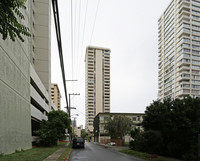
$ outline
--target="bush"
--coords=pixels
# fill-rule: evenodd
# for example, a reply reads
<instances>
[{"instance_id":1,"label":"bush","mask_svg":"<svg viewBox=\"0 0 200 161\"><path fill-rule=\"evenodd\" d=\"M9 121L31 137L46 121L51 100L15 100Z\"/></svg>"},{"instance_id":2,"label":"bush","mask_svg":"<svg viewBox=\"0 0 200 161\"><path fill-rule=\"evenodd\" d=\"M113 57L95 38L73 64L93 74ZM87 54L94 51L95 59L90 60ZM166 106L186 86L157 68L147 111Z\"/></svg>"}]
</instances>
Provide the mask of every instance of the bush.
<instances>
[{"instance_id":1,"label":"bush","mask_svg":"<svg viewBox=\"0 0 200 161\"><path fill-rule=\"evenodd\" d=\"M129 143L129 148L133 150L135 149L135 145L134 140L131 140Z\"/></svg>"},{"instance_id":2,"label":"bush","mask_svg":"<svg viewBox=\"0 0 200 161\"><path fill-rule=\"evenodd\" d=\"M145 116L142 124L145 131L140 135L136 136L135 141L135 148L145 152L154 153L160 154L172 157L181 158L191 160L197 160L198 142L198 135L200 132L200 98L194 98L188 97L181 100L176 98L175 100L167 99L162 101L155 101L149 106L147 108L145 112Z\"/></svg>"},{"instance_id":3,"label":"bush","mask_svg":"<svg viewBox=\"0 0 200 161\"><path fill-rule=\"evenodd\" d=\"M34 132L39 136L40 140L40 144L44 146L50 146L57 145L57 141L63 139L65 135L65 129L68 128L70 132L70 119L69 121L68 116L65 112L61 111L53 111L48 114L48 120L43 120L41 124L41 128L38 130Z\"/></svg>"}]
</instances>

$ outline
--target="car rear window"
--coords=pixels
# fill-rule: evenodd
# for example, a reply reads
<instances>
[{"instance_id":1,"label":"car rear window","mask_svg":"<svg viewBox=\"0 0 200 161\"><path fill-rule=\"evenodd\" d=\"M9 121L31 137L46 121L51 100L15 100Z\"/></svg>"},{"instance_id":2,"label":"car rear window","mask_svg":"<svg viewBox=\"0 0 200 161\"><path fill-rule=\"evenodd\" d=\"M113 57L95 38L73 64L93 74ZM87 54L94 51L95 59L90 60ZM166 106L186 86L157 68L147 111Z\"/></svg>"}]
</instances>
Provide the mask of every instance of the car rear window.
<instances>
[{"instance_id":1,"label":"car rear window","mask_svg":"<svg viewBox=\"0 0 200 161\"><path fill-rule=\"evenodd\" d=\"M83 142L83 138L77 138L78 143L79 142Z\"/></svg>"}]
</instances>

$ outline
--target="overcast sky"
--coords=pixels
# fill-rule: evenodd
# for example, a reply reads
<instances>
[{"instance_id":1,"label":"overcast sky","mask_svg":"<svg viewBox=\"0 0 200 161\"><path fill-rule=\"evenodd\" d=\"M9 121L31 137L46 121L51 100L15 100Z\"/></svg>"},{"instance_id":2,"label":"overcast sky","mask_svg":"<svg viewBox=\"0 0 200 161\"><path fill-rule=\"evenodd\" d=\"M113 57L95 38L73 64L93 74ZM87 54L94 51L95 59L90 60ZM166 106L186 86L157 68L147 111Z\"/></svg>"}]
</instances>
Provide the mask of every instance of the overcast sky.
<instances>
[{"instance_id":1,"label":"overcast sky","mask_svg":"<svg viewBox=\"0 0 200 161\"><path fill-rule=\"evenodd\" d=\"M111 112L140 113L144 112L146 108L152 101L157 99L158 79L158 19L172 0L73 0L73 38L71 37L71 0L58 0L59 4L60 19L64 60L66 79L69 80L74 79L79 81L75 82L67 82L68 93L80 93L80 96L71 97L72 107L76 107L78 110L72 110L72 114L80 114L77 118L77 125L85 125L85 66L84 59L86 46L90 45L111 48ZM62 96L62 103L61 105L63 110L66 105L59 60L58 53L53 16L52 17L52 83L58 83ZM73 39L73 57L72 54L72 39ZM72 72L72 60L73 62L73 75Z\"/></svg>"}]
</instances>

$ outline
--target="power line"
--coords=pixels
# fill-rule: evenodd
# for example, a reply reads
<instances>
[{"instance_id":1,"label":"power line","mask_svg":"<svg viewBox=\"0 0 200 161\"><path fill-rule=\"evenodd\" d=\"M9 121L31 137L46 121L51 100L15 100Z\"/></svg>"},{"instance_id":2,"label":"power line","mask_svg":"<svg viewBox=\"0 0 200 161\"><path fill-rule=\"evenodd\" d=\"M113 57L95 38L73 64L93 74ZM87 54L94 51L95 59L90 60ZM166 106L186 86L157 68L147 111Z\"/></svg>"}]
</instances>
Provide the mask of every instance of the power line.
<instances>
[{"instance_id":1,"label":"power line","mask_svg":"<svg viewBox=\"0 0 200 161\"><path fill-rule=\"evenodd\" d=\"M97 8L96 11L95 18L92 31L90 41L90 45L92 40L92 39L95 26L96 20L97 15L99 6L100 0L98 0Z\"/></svg>"},{"instance_id":2,"label":"power line","mask_svg":"<svg viewBox=\"0 0 200 161\"><path fill-rule=\"evenodd\" d=\"M71 0L71 52L72 66L72 81L73 79L73 51L74 53L73 46L74 46L73 43L73 2L72 4L73 0Z\"/></svg>"},{"instance_id":3,"label":"power line","mask_svg":"<svg viewBox=\"0 0 200 161\"><path fill-rule=\"evenodd\" d=\"M81 49L80 53L82 53L83 48L83 44L85 35L85 30L86 22L87 18L86 20L87 16L88 2L88 0L87 0L86 5L86 7L84 19L83 33L81 47ZM80 64L82 63L79 63L78 70L78 76L79 78L80 70ZM81 62L82 56L84 54L80 54L82 55L78 58L80 58L78 62Z\"/></svg>"},{"instance_id":4,"label":"power line","mask_svg":"<svg viewBox=\"0 0 200 161\"><path fill-rule=\"evenodd\" d=\"M65 77L65 73L64 64L63 57L62 46L61 35L60 28L59 13L58 5L57 0L52 0L52 4L54 17L55 25L57 40L59 53L60 63L61 70L62 74L63 83L65 95L66 101L67 106L66 106L69 113L68 101L67 94L67 89L65 79L66 81Z\"/></svg>"},{"instance_id":5,"label":"power line","mask_svg":"<svg viewBox=\"0 0 200 161\"><path fill-rule=\"evenodd\" d=\"M84 21L83 35L82 43L81 47L81 51L82 51L84 38L85 32L86 18L88 5L88 0L87 1L86 5L86 9Z\"/></svg>"},{"instance_id":6,"label":"power line","mask_svg":"<svg viewBox=\"0 0 200 161\"><path fill-rule=\"evenodd\" d=\"M79 13L78 26L78 38L77 51L77 64L76 68L78 71L79 65L78 61L79 63L79 57L80 53L79 49L80 51L79 45L80 47L79 41L80 43L79 37L80 39L80 20L81 6L81 0L80 0L79 7ZM76 77L78 77L77 74ZM77 73L78 75L78 72Z\"/></svg>"}]
</instances>

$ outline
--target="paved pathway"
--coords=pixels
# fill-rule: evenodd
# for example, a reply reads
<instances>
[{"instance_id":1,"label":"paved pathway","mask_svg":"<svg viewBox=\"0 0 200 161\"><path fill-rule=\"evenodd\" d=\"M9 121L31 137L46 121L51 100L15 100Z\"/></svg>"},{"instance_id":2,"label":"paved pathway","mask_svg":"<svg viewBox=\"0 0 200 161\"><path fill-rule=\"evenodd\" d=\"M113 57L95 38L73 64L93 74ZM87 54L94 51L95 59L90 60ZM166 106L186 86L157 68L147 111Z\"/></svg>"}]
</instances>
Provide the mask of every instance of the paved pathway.
<instances>
[{"instance_id":1,"label":"paved pathway","mask_svg":"<svg viewBox=\"0 0 200 161\"><path fill-rule=\"evenodd\" d=\"M106 147L104 148L109 148L113 149L117 151L123 150L127 150L130 148L127 146L113 146L105 144L101 144L97 142L94 142L94 144L96 144Z\"/></svg>"},{"instance_id":2,"label":"paved pathway","mask_svg":"<svg viewBox=\"0 0 200 161\"><path fill-rule=\"evenodd\" d=\"M56 161L65 150L66 148L69 144L68 142L66 145L62 147L52 154L42 161Z\"/></svg>"}]
</instances>

